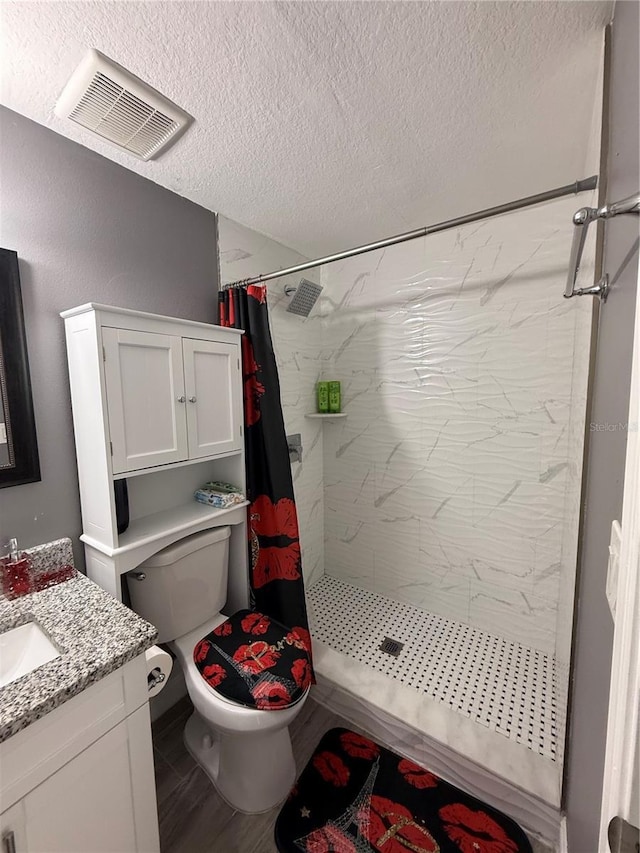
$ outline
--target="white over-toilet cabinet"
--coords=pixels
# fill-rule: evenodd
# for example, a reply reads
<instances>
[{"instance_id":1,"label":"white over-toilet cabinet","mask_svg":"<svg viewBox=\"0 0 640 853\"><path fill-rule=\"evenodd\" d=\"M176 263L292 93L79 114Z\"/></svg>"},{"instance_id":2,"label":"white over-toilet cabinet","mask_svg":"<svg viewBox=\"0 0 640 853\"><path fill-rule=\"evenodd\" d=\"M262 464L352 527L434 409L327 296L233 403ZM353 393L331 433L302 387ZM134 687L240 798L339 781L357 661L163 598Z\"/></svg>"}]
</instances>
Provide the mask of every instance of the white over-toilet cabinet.
<instances>
[{"instance_id":1,"label":"white over-toilet cabinet","mask_svg":"<svg viewBox=\"0 0 640 853\"><path fill-rule=\"evenodd\" d=\"M197 503L192 494L201 484L214 479L229 481L245 489L240 331L212 325L90 303L64 313L73 414L87 570L89 577L120 599L122 574L135 568L155 552L187 535L220 525L231 525L228 609L247 605L248 589L246 559L246 503L223 511ZM130 520L127 530L118 535L114 483L124 477L128 484Z\"/></svg>"},{"instance_id":2,"label":"white over-toilet cabinet","mask_svg":"<svg viewBox=\"0 0 640 853\"><path fill-rule=\"evenodd\" d=\"M217 455L240 450L243 439L237 417L239 387L236 381L238 353L235 341L213 341L103 326L102 333L113 474L123 474L136 470Z\"/></svg>"}]
</instances>

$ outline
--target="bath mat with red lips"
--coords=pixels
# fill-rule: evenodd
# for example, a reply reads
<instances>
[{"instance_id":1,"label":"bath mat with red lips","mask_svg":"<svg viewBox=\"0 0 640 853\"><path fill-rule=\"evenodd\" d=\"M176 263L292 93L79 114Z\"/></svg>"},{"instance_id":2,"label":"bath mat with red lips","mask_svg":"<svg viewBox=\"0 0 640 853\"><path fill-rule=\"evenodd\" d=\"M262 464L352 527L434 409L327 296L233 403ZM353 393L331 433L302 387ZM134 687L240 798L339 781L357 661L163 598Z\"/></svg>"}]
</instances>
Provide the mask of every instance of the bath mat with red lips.
<instances>
[{"instance_id":1,"label":"bath mat with red lips","mask_svg":"<svg viewBox=\"0 0 640 853\"><path fill-rule=\"evenodd\" d=\"M300 700L311 683L312 673L308 650L310 641L308 632L302 627L289 629L264 614L241 609L196 644L193 654L196 667L207 684L222 696L245 706L262 710L276 710L288 707Z\"/></svg>"},{"instance_id":2,"label":"bath mat with red lips","mask_svg":"<svg viewBox=\"0 0 640 853\"><path fill-rule=\"evenodd\" d=\"M532 849L522 829L507 816L465 793L410 761L402 758L365 737L343 728L334 728L324 735L280 812L275 827L276 847L282 853L532 853Z\"/></svg>"}]
</instances>

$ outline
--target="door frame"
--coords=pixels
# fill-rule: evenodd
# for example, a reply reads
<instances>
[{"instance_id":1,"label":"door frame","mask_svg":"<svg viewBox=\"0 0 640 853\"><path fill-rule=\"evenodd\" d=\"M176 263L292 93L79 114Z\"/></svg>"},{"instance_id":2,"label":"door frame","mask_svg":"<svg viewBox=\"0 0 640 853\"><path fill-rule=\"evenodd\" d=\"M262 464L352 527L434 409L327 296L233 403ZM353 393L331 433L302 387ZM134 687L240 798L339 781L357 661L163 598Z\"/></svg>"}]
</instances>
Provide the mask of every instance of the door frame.
<instances>
[{"instance_id":1,"label":"door frame","mask_svg":"<svg viewBox=\"0 0 640 853\"><path fill-rule=\"evenodd\" d=\"M622 531L615 599L614 634L602 800L598 850L602 853L609 852L607 832L611 818L618 815L628 820L631 801L634 757L637 757L638 739L638 698L640 694L640 603L640 460L640 296L636 303L631 385L621 527ZM640 295L640 274L638 283Z\"/></svg>"}]
</instances>

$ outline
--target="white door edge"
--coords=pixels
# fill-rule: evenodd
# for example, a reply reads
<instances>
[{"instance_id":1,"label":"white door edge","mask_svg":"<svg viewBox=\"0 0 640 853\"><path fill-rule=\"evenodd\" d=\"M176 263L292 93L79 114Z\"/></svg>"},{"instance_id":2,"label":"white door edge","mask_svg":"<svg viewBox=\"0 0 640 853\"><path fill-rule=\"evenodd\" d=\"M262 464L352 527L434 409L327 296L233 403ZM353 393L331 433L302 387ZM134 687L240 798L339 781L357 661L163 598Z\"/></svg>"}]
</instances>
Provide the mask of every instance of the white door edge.
<instances>
[{"instance_id":1,"label":"white door edge","mask_svg":"<svg viewBox=\"0 0 640 853\"><path fill-rule=\"evenodd\" d=\"M640 543L640 286L636 309L625 475L623 493L622 532L617 582L611 591L615 600L614 634L604 775L598 853L609 853L607 830L611 818L618 815L628 820L632 806L633 765L638 749L638 708L640 693L640 608L639 603Z\"/></svg>"}]
</instances>

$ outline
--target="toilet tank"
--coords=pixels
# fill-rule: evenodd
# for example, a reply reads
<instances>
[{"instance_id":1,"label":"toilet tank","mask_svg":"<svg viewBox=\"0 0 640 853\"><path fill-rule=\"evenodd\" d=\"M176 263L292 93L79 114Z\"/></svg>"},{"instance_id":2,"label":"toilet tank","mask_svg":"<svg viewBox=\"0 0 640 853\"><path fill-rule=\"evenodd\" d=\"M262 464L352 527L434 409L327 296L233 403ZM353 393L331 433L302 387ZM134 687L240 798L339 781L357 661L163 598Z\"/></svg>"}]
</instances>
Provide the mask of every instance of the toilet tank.
<instances>
[{"instance_id":1,"label":"toilet tank","mask_svg":"<svg viewBox=\"0 0 640 853\"><path fill-rule=\"evenodd\" d=\"M127 576L132 608L159 630L158 642L167 642L178 638L207 621L221 611L227 596L228 561L230 528L226 526L211 529L182 539L151 556Z\"/></svg>"}]
</instances>

